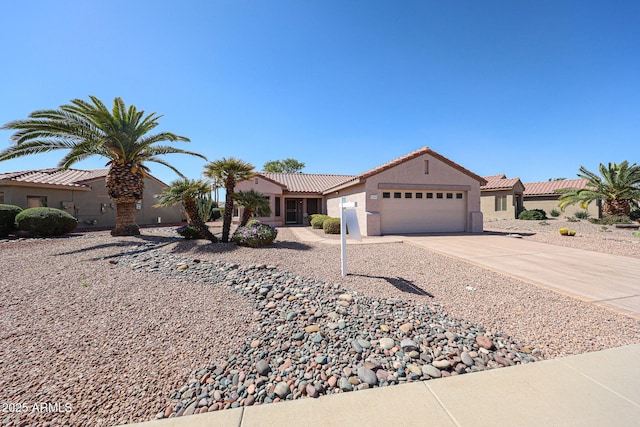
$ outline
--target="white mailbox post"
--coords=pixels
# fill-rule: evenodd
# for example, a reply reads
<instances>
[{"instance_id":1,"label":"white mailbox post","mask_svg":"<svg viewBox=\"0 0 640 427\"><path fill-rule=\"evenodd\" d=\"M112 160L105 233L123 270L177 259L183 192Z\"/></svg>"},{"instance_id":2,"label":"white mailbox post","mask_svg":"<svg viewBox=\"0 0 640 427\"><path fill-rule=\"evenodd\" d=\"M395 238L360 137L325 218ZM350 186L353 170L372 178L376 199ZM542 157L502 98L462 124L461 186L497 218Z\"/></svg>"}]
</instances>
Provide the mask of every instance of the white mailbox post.
<instances>
[{"instance_id":1,"label":"white mailbox post","mask_svg":"<svg viewBox=\"0 0 640 427\"><path fill-rule=\"evenodd\" d=\"M357 202L347 202L346 197L342 197L340 204L341 218L340 216L341 238L341 272L343 277L347 275L346 239L347 226L349 227L350 237L361 242L361 236L357 219L356 211L353 209L357 207Z\"/></svg>"}]
</instances>

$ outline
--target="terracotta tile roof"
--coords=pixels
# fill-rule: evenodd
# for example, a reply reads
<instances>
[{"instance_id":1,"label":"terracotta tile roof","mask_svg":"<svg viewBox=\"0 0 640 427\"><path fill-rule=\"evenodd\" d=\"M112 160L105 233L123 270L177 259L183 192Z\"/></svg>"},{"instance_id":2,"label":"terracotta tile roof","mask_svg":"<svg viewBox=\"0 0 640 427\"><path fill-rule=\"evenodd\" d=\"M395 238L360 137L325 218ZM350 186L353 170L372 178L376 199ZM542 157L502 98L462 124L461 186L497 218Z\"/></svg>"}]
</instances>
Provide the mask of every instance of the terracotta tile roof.
<instances>
[{"instance_id":1,"label":"terracotta tile roof","mask_svg":"<svg viewBox=\"0 0 640 427\"><path fill-rule=\"evenodd\" d=\"M265 178L272 182L281 185L290 192L313 193L320 193L327 189L341 184L347 181L351 180L356 177L349 175L314 174L294 173L283 173L261 172L256 174Z\"/></svg>"},{"instance_id":2,"label":"terracotta tile roof","mask_svg":"<svg viewBox=\"0 0 640 427\"><path fill-rule=\"evenodd\" d=\"M0 180L49 185L71 187L88 187L85 183L89 181L106 177L108 169L86 170L51 168L49 169L32 170L16 172L0 173Z\"/></svg>"},{"instance_id":3,"label":"terracotta tile roof","mask_svg":"<svg viewBox=\"0 0 640 427\"><path fill-rule=\"evenodd\" d=\"M588 180L584 179L576 179L574 180L565 180L551 181L528 183L524 184L525 189L524 194L525 196L540 195L547 195L558 194L555 190L570 188L582 189L587 187Z\"/></svg>"},{"instance_id":4,"label":"terracotta tile roof","mask_svg":"<svg viewBox=\"0 0 640 427\"><path fill-rule=\"evenodd\" d=\"M502 174L501 175L487 176L483 178L487 181L487 184L481 186L481 190L493 190L508 189L512 189L520 182L519 178L506 178L506 175Z\"/></svg>"}]
</instances>

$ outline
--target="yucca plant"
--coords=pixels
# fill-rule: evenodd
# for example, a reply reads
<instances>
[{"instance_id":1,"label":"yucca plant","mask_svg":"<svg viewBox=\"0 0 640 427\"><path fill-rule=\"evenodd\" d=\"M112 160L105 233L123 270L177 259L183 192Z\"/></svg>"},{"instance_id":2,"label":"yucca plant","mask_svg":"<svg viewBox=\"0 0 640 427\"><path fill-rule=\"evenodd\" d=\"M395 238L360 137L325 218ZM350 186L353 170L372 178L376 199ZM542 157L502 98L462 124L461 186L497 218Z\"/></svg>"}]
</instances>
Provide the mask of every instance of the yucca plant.
<instances>
[{"instance_id":1,"label":"yucca plant","mask_svg":"<svg viewBox=\"0 0 640 427\"><path fill-rule=\"evenodd\" d=\"M56 109L33 111L26 120L18 120L7 123L2 128L16 131L10 139L14 144L0 153L0 161L57 150L69 151L57 165L62 168L69 168L74 164L95 155L108 159L107 165L109 169L106 179L108 196L116 203L116 227L111 231L112 236L140 234L136 219L135 203L143 198L144 179L149 170L145 163L154 162L167 166L181 176L180 171L158 156L175 153L192 155L206 159L203 155L165 145L155 145L164 141L174 142L178 141L189 142L188 138L168 132L149 134L158 124L159 115L152 113L147 115L132 105L127 108L122 98L115 98L111 111L96 97L90 96L91 102L75 99L69 104L63 105Z\"/></svg>"}]
</instances>

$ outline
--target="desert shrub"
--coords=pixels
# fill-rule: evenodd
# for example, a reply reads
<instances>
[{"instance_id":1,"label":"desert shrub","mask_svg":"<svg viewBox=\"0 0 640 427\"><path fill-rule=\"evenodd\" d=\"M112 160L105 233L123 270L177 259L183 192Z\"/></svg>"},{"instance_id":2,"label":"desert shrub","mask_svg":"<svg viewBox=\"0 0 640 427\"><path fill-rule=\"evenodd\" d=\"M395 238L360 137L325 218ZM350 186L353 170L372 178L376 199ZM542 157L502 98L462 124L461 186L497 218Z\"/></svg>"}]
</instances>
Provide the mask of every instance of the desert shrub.
<instances>
[{"instance_id":1,"label":"desert shrub","mask_svg":"<svg viewBox=\"0 0 640 427\"><path fill-rule=\"evenodd\" d=\"M248 227L253 227L258 225L262 223L258 220L254 219L253 220L249 220L245 226Z\"/></svg>"},{"instance_id":2,"label":"desert shrub","mask_svg":"<svg viewBox=\"0 0 640 427\"><path fill-rule=\"evenodd\" d=\"M577 218L573 216L570 216L566 218L567 222L579 222L579 218L578 220Z\"/></svg>"},{"instance_id":3,"label":"desert shrub","mask_svg":"<svg viewBox=\"0 0 640 427\"><path fill-rule=\"evenodd\" d=\"M211 214L210 221L214 221L221 218L223 209L221 208L212 208L211 210Z\"/></svg>"},{"instance_id":4,"label":"desert shrub","mask_svg":"<svg viewBox=\"0 0 640 427\"><path fill-rule=\"evenodd\" d=\"M278 230L267 224L259 223L252 226L239 227L233 235L232 239L238 246L246 246L255 248L264 246L271 245L277 236Z\"/></svg>"},{"instance_id":5,"label":"desert shrub","mask_svg":"<svg viewBox=\"0 0 640 427\"><path fill-rule=\"evenodd\" d=\"M192 226L187 224L176 229L177 233L183 237L188 240L193 239L198 239L202 238L200 233L196 228Z\"/></svg>"},{"instance_id":6,"label":"desert shrub","mask_svg":"<svg viewBox=\"0 0 640 427\"><path fill-rule=\"evenodd\" d=\"M324 221L329 218L329 216L320 214L315 214L311 220L310 223L311 227L315 229L322 229L323 227Z\"/></svg>"},{"instance_id":7,"label":"desert shrub","mask_svg":"<svg viewBox=\"0 0 640 427\"><path fill-rule=\"evenodd\" d=\"M576 230L568 230L568 231L567 235L570 236L575 236L576 234Z\"/></svg>"},{"instance_id":8,"label":"desert shrub","mask_svg":"<svg viewBox=\"0 0 640 427\"><path fill-rule=\"evenodd\" d=\"M640 221L640 209L635 209L631 211L629 217L631 221Z\"/></svg>"},{"instance_id":9,"label":"desert shrub","mask_svg":"<svg viewBox=\"0 0 640 427\"><path fill-rule=\"evenodd\" d=\"M325 234L340 234L340 219L338 218L327 218L326 220L325 218L323 225L323 229Z\"/></svg>"},{"instance_id":10,"label":"desert shrub","mask_svg":"<svg viewBox=\"0 0 640 427\"><path fill-rule=\"evenodd\" d=\"M550 212L550 215L553 217L559 217L561 213L560 211L556 209L552 209Z\"/></svg>"},{"instance_id":11,"label":"desert shrub","mask_svg":"<svg viewBox=\"0 0 640 427\"><path fill-rule=\"evenodd\" d=\"M586 211L578 211L575 213L575 217L579 219L587 219L591 216L589 212L585 210Z\"/></svg>"},{"instance_id":12,"label":"desert shrub","mask_svg":"<svg viewBox=\"0 0 640 427\"><path fill-rule=\"evenodd\" d=\"M604 215L601 219L595 218L590 218L589 221L595 224L608 225L623 224L627 224L631 222L629 216L609 215Z\"/></svg>"},{"instance_id":13,"label":"desert shrub","mask_svg":"<svg viewBox=\"0 0 640 427\"><path fill-rule=\"evenodd\" d=\"M559 233L562 235L568 235L569 229L564 227L559 229Z\"/></svg>"},{"instance_id":14,"label":"desert shrub","mask_svg":"<svg viewBox=\"0 0 640 427\"><path fill-rule=\"evenodd\" d=\"M633 234L633 236L638 237L640 237L640 231L635 231Z\"/></svg>"},{"instance_id":15,"label":"desert shrub","mask_svg":"<svg viewBox=\"0 0 640 427\"><path fill-rule=\"evenodd\" d=\"M542 221L537 224L545 226L550 225L549 222L545 221Z\"/></svg>"},{"instance_id":16,"label":"desert shrub","mask_svg":"<svg viewBox=\"0 0 640 427\"><path fill-rule=\"evenodd\" d=\"M10 233L16 229L15 222L16 215L23 210L19 207L14 205L0 204L0 237L6 237Z\"/></svg>"},{"instance_id":17,"label":"desert shrub","mask_svg":"<svg viewBox=\"0 0 640 427\"><path fill-rule=\"evenodd\" d=\"M77 219L63 210L46 207L37 207L35 208L28 208L17 214L15 220L17 228L20 230L26 231L35 236L56 236L66 234L75 230L77 226Z\"/></svg>"},{"instance_id":18,"label":"desert shrub","mask_svg":"<svg viewBox=\"0 0 640 427\"><path fill-rule=\"evenodd\" d=\"M538 221L547 219L546 213L544 210L538 209L535 209L531 210L525 210L521 212L518 216L518 219L523 220L538 220Z\"/></svg>"}]
</instances>

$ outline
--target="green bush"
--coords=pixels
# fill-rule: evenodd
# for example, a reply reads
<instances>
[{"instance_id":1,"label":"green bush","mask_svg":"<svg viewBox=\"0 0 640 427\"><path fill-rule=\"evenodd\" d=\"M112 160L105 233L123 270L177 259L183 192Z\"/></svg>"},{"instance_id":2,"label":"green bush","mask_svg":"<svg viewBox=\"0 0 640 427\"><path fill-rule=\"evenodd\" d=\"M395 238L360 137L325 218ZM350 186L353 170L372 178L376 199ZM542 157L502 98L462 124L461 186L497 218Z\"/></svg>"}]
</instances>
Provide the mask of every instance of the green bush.
<instances>
[{"instance_id":1,"label":"green bush","mask_svg":"<svg viewBox=\"0 0 640 427\"><path fill-rule=\"evenodd\" d=\"M521 212L518 216L518 219L523 220L543 220L547 219L547 217L545 211L540 209L534 209L532 210L525 210Z\"/></svg>"},{"instance_id":2,"label":"green bush","mask_svg":"<svg viewBox=\"0 0 640 427\"><path fill-rule=\"evenodd\" d=\"M10 233L16 229L15 222L16 215L20 213L23 210L19 207L14 205L0 204L0 237L6 237Z\"/></svg>"},{"instance_id":3,"label":"green bush","mask_svg":"<svg viewBox=\"0 0 640 427\"><path fill-rule=\"evenodd\" d=\"M216 220L221 218L223 209L221 208L212 208L211 211L211 216L210 221L216 221Z\"/></svg>"},{"instance_id":4,"label":"green bush","mask_svg":"<svg viewBox=\"0 0 640 427\"><path fill-rule=\"evenodd\" d=\"M325 219L323 225L323 229L325 234L340 234L340 219L338 218L330 218L330 217Z\"/></svg>"},{"instance_id":5,"label":"green bush","mask_svg":"<svg viewBox=\"0 0 640 427\"><path fill-rule=\"evenodd\" d=\"M567 222L579 222L579 219L575 218L577 217L570 216L566 218Z\"/></svg>"},{"instance_id":6,"label":"green bush","mask_svg":"<svg viewBox=\"0 0 640 427\"><path fill-rule=\"evenodd\" d=\"M24 210L17 215L15 219L16 225L19 230L26 231L35 236L56 236L66 234L75 230L77 226L77 219L66 212L59 209L44 207L38 207L36 208L29 208Z\"/></svg>"},{"instance_id":7,"label":"green bush","mask_svg":"<svg viewBox=\"0 0 640 427\"><path fill-rule=\"evenodd\" d=\"M258 220L254 219L253 220L249 220L245 226L250 228L256 226L262 223Z\"/></svg>"},{"instance_id":8,"label":"green bush","mask_svg":"<svg viewBox=\"0 0 640 427\"><path fill-rule=\"evenodd\" d=\"M586 211L579 211L575 213L575 217L579 219L587 219L591 216L589 212L585 210Z\"/></svg>"},{"instance_id":9,"label":"green bush","mask_svg":"<svg viewBox=\"0 0 640 427\"><path fill-rule=\"evenodd\" d=\"M192 226L187 224L176 229L177 233L183 237L188 240L194 239L198 239L202 238L201 234L200 233L196 228Z\"/></svg>"},{"instance_id":10,"label":"green bush","mask_svg":"<svg viewBox=\"0 0 640 427\"><path fill-rule=\"evenodd\" d=\"M559 217L561 213L560 211L556 209L552 209L550 212L550 215L553 217Z\"/></svg>"},{"instance_id":11,"label":"green bush","mask_svg":"<svg viewBox=\"0 0 640 427\"><path fill-rule=\"evenodd\" d=\"M568 235L569 231L569 229L564 227L559 229L559 233L562 235Z\"/></svg>"},{"instance_id":12,"label":"green bush","mask_svg":"<svg viewBox=\"0 0 640 427\"><path fill-rule=\"evenodd\" d=\"M252 226L239 227L232 236L232 240L239 246L246 246L255 248L270 245L273 243L278 233L277 229L267 224L259 223Z\"/></svg>"},{"instance_id":13,"label":"green bush","mask_svg":"<svg viewBox=\"0 0 640 427\"><path fill-rule=\"evenodd\" d=\"M640 209L635 209L630 212L630 216L629 217L631 221L639 221L640 219Z\"/></svg>"},{"instance_id":14,"label":"green bush","mask_svg":"<svg viewBox=\"0 0 640 427\"><path fill-rule=\"evenodd\" d=\"M633 234L633 236L638 237L640 237L640 231L635 231Z\"/></svg>"},{"instance_id":15,"label":"green bush","mask_svg":"<svg viewBox=\"0 0 640 427\"><path fill-rule=\"evenodd\" d=\"M604 215L601 219L595 218L590 218L589 221L595 224L608 225L623 224L627 224L631 222L630 218L628 216L610 215Z\"/></svg>"},{"instance_id":16,"label":"green bush","mask_svg":"<svg viewBox=\"0 0 640 427\"><path fill-rule=\"evenodd\" d=\"M329 216L321 214L314 214L312 219L310 220L310 224L313 229L322 229L323 227L324 221L329 218Z\"/></svg>"}]
</instances>

